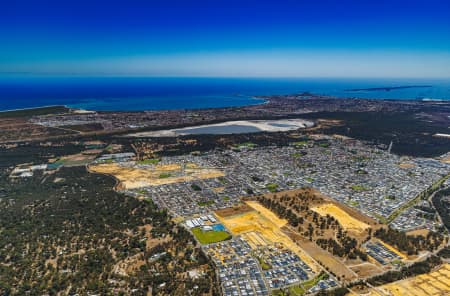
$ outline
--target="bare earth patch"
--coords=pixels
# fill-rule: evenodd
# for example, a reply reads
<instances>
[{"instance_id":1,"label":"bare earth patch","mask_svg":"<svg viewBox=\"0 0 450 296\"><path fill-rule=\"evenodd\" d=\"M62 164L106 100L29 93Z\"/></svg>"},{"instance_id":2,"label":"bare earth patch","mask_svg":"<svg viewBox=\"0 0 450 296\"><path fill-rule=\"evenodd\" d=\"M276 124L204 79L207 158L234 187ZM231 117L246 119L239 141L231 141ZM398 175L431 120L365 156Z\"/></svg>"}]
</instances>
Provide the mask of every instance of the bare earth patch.
<instances>
[{"instance_id":1,"label":"bare earth patch","mask_svg":"<svg viewBox=\"0 0 450 296\"><path fill-rule=\"evenodd\" d=\"M253 201L249 201L245 203L253 210L244 212L239 215L235 215L221 216L217 211L216 214L221 222L223 224L235 235L243 235L249 237L254 247L256 247L260 244L268 244L281 243L301 258L306 263L311 267L313 271L317 272L319 268L315 262L293 241L280 229L287 224L287 220L278 218L274 213L257 202Z\"/></svg>"},{"instance_id":2,"label":"bare earth patch","mask_svg":"<svg viewBox=\"0 0 450 296\"><path fill-rule=\"evenodd\" d=\"M329 215L337 219L340 224L348 231L352 231L357 233L361 233L370 227L369 225L351 216L346 212L337 206L328 202L327 204L323 204L318 206L313 207L310 209L323 216Z\"/></svg>"},{"instance_id":3,"label":"bare earth patch","mask_svg":"<svg viewBox=\"0 0 450 296\"><path fill-rule=\"evenodd\" d=\"M184 168L179 164L175 164L157 165L153 167L138 167L131 163L122 164L112 163L104 163L92 165L88 168L93 172L107 174L114 176L120 182L119 187L126 189L130 189L151 186L155 186L196 180L197 179L206 179L224 176L223 172L217 169L205 168L200 167L194 164L187 164Z\"/></svg>"},{"instance_id":4,"label":"bare earth patch","mask_svg":"<svg viewBox=\"0 0 450 296\"><path fill-rule=\"evenodd\" d=\"M423 274L418 276L376 287L371 289L369 293L364 295L377 296L383 296L387 295L394 296L408 295L415 296L431 296L450 295L450 264L446 263L436 270L427 274Z\"/></svg>"}]
</instances>

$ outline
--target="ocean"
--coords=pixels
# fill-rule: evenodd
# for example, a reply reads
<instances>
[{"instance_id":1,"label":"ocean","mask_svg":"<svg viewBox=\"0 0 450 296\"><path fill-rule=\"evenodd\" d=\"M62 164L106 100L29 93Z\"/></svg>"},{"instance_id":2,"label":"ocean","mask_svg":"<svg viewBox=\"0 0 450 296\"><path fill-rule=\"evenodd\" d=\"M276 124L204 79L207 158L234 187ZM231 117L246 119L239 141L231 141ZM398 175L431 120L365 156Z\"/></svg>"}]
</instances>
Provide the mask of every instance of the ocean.
<instances>
[{"instance_id":1,"label":"ocean","mask_svg":"<svg viewBox=\"0 0 450 296\"><path fill-rule=\"evenodd\" d=\"M290 94L304 92L341 97L352 97L382 99L435 99L450 100L450 80L388 79L300 79L200 78L134 78L112 77L105 78L67 77L2 77L0 81L0 110L8 110L55 105L65 105L70 107L101 111L126 111L180 109L212 108L250 105L264 102L253 97L280 94ZM350 91L350 89L384 88L398 86L430 86L428 87L392 89L388 91L384 90L368 90Z\"/></svg>"}]
</instances>

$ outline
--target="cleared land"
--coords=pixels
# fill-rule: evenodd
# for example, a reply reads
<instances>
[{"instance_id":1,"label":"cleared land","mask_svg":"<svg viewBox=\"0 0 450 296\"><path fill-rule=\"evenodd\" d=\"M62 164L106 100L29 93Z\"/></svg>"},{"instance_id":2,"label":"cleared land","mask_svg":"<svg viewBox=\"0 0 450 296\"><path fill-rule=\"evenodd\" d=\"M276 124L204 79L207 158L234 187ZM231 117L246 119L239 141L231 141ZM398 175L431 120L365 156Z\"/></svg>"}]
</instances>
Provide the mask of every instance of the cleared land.
<instances>
[{"instance_id":1,"label":"cleared land","mask_svg":"<svg viewBox=\"0 0 450 296\"><path fill-rule=\"evenodd\" d=\"M355 272L360 277L369 277L376 273L380 273L384 271L381 268L374 264L369 262L365 262L363 263L357 264L352 266L348 266L350 269L351 270Z\"/></svg>"},{"instance_id":2,"label":"cleared land","mask_svg":"<svg viewBox=\"0 0 450 296\"><path fill-rule=\"evenodd\" d=\"M353 231L359 233L361 233L370 227L369 225L351 216L346 212L339 207L334 204L328 203L313 207L310 209L323 216L329 215L337 219L340 224L348 231Z\"/></svg>"},{"instance_id":3,"label":"cleared land","mask_svg":"<svg viewBox=\"0 0 450 296\"><path fill-rule=\"evenodd\" d=\"M227 218L231 216L239 215L249 212L254 211L254 209L247 204L243 204L238 206L217 210L215 213L219 216L225 218Z\"/></svg>"},{"instance_id":4,"label":"cleared land","mask_svg":"<svg viewBox=\"0 0 450 296\"><path fill-rule=\"evenodd\" d=\"M231 236L228 232L224 231L218 231L212 230L208 231L204 231L200 228L195 228L191 230L195 236L201 244L207 244L214 243L226 240L231 238Z\"/></svg>"},{"instance_id":5,"label":"cleared land","mask_svg":"<svg viewBox=\"0 0 450 296\"><path fill-rule=\"evenodd\" d=\"M224 176L223 172L217 169L205 168L200 167L195 164L188 164L185 166L178 164L168 164L145 167L137 167L132 163L128 163L125 165L114 163L104 163L92 165L88 168L93 172L112 175L120 181L119 187L126 189L130 189L151 186L155 186L196 180L197 179L202 179L215 178Z\"/></svg>"},{"instance_id":6,"label":"cleared land","mask_svg":"<svg viewBox=\"0 0 450 296\"><path fill-rule=\"evenodd\" d=\"M399 281L373 288L369 292L363 295L374 296L399 296L403 295L420 296L427 296L450 295L450 264L447 263L441 266L438 270L425 274Z\"/></svg>"},{"instance_id":7,"label":"cleared land","mask_svg":"<svg viewBox=\"0 0 450 296\"><path fill-rule=\"evenodd\" d=\"M348 232L348 237L356 240L359 245L363 243L367 237L369 229L375 230L383 226L377 222L377 221L343 204L341 204L313 189L298 189L293 190L267 194L258 199L263 202L269 200L289 210L297 216L302 218L296 226L291 223L282 227L283 232L287 235L315 260L331 271L338 277L347 281L355 279L359 276L366 277L380 272L380 268L375 264L371 263L367 263L359 258L351 260L344 255L340 257L338 251L334 256L331 248L326 249L317 244L317 240L333 240L338 243L336 222L343 231ZM312 225L313 229L310 239L308 235L308 225ZM313 213L320 217L315 222ZM335 223L326 216L334 218ZM322 229L320 223L326 224L327 223Z\"/></svg>"},{"instance_id":8,"label":"cleared land","mask_svg":"<svg viewBox=\"0 0 450 296\"><path fill-rule=\"evenodd\" d=\"M86 165L90 163L95 159L97 154L93 153L92 152L88 150L78 154L64 156L57 160L56 162L60 162L61 163L65 166L67 167L80 166Z\"/></svg>"},{"instance_id":9,"label":"cleared land","mask_svg":"<svg viewBox=\"0 0 450 296\"><path fill-rule=\"evenodd\" d=\"M308 240L301 236L296 232L286 227L284 230L297 244L315 260L318 262L329 268L328 269L332 272L340 279L351 280L357 278L357 274L349 268L337 257L332 255L328 252L319 247L317 244Z\"/></svg>"},{"instance_id":10,"label":"cleared land","mask_svg":"<svg viewBox=\"0 0 450 296\"><path fill-rule=\"evenodd\" d=\"M248 232L241 235L241 237L247 241L252 249L256 249L260 247L263 247L269 244L259 232Z\"/></svg>"},{"instance_id":11,"label":"cleared land","mask_svg":"<svg viewBox=\"0 0 450 296\"><path fill-rule=\"evenodd\" d=\"M383 245L388 249L393 252L399 256L404 259L408 258L409 257L405 254L401 252L389 244L388 244L385 242L381 240L377 239L378 243L379 242Z\"/></svg>"},{"instance_id":12,"label":"cleared land","mask_svg":"<svg viewBox=\"0 0 450 296\"><path fill-rule=\"evenodd\" d=\"M315 262L294 242L280 229L287 224L287 220L278 218L275 214L257 202L253 201L247 201L246 204L253 210L233 215L221 216L221 211L217 211L216 215L223 224L231 231L233 235L239 235L246 234L245 238L250 236L253 247L255 247L259 244L268 243L281 243L296 254L315 271L319 271L319 268ZM257 233L257 237L251 233Z\"/></svg>"}]
</instances>

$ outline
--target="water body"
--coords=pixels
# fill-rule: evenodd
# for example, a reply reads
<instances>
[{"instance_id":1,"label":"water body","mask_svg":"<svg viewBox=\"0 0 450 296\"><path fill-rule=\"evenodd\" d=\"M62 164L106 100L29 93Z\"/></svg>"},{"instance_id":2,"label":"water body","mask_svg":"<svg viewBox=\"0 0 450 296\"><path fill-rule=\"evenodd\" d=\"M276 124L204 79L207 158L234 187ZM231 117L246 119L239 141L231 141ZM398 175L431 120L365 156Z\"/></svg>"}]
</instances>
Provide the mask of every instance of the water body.
<instances>
[{"instance_id":1,"label":"water body","mask_svg":"<svg viewBox=\"0 0 450 296\"><path fill-rule=\"evenodd\" d=\"M181 132L184 134L194 135L199 134L212 134L221 135L228 134L251 133L258 132L262 131L258 128L253 126L244 125L240 125L234 124L236 125L213 126L210 126L194 128L179 130L175 130L175 132Z\"/></svg>"},{"instance_id":2,"label":"water body","mask_svg":"<svg viewBox=\"0 0 450 296\"><path fill-rule=\"evenodd\" d=\"M215 224L213 225L212 226L213 230L216 231L226 231L225 227L221 224Z\"/></svg>"},{"instance_id":3,"label":"water body","mask_svg":"<svg viewBox=\"0 0 450 296\"><path fill-rule=\"evenodd\" d=\"M264 120L242 121L229 121L215 124L201 125L177 129L162 130L156 131L139 132L130 134L127 136L138 137L172 137L186 135L213 134L220 135L229 134L252 133L264 131L273 132L295 130L301 128L311 127L315 124L311 121L300 119L286 119L284 120Z\"/></svg>"},{"instance_id":4,"label":"water body","mask_svg":"<svg viewBox=\"0 0 450 296\"><path fill-rule=\"evenodd\" d=\"M388 79L240 79L218 78L118 78L42 77L0 77L0 110L6 110L53 105L66 105L70 107L101 111L126 111L209 108L250 105L262 103L253 96L266 96L276 94L288 94L304 92L342 97L353 97L383 99L450 99L450 80ZM426 88L405 87L411 85L430 85ZM360 91L349 91L356 88ZM391 89L386 92L385 88Z\"/></svg>"}]
</instances>

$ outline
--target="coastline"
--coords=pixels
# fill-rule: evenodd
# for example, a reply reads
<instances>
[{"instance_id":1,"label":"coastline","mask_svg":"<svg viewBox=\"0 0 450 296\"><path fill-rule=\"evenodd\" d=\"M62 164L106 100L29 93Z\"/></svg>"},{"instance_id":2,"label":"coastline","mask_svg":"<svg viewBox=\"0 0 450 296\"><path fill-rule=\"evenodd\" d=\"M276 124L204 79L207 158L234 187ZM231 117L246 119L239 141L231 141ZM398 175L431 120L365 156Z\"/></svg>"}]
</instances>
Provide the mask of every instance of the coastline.
<instances>
[{"instance_id":1,"label":"coastline","mask_svg":"<svg viewBox=\"0 0 450 296\"><path fill-rule=\"evenodd\" d=\"M149 77L140 79L129 78L125 79L100 78L78 79L48 78L37 80L25 80L17 79L5 81L0 80L0 87L2 91L0 95L0 112L24 110L48 107L61 106L68 108L78 108L100 112L181 110L186 109L191 110L200 109L242 107L268 103L266 98L307 93L317 96L340 98L353 98L379 100L415 100L450 100L450 79L439 80L433 79L378 79L374 78L362 79L324 79L316 78L282 79L256 78L252 79L224 78L215 79L201 78L184 78L170 79ZM425 88L418 86L431 86ZM18 82L22 87L18 88Z\"/></svg>"},{"instance_id":2,"label":"coastline","mask_svg":"<svg viewBox=\"0 0 450 296\"><path fill-rule=\"evenodd\" d=\"M72 109L74 108L67 106L69 105L45 105L41 106L33 107L21 108L4 110L0 110L0 113L5 113L19 111L30 111L39 109L50 108L63 108Z\"/></svg>"},{"instance_id":3,"label":"coastline","mask_svg":"<svg viewBox=\"0 0 450 296\"><path fill-rule=\"evenodd\" d=\"M66 105L67 108L74 109L82 109L91 111L102 112L134 112L157 111L169 111L190 110L194 111L197 110L214 109L233 108L237 108L267 104L269 100L268 96L260 97L254 95L252 96L244 96L249 102L244 104L236 104L232 103L225 105L218 105L210 104L213 106L204 106L206 107L199 106L195 106L191 108L187 108L182 106L174 108L159 108L159 107L134 109L122 109L122 110L110 108L109 110L102 108L98 109L90 107L89 104L72 104ZM234 98L242 98L243 96L237 96ZM216 100L220 101L220 97Z\"/></svg>"}]
</instances>

